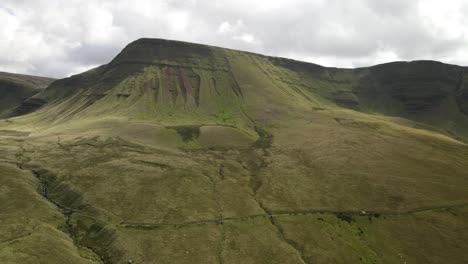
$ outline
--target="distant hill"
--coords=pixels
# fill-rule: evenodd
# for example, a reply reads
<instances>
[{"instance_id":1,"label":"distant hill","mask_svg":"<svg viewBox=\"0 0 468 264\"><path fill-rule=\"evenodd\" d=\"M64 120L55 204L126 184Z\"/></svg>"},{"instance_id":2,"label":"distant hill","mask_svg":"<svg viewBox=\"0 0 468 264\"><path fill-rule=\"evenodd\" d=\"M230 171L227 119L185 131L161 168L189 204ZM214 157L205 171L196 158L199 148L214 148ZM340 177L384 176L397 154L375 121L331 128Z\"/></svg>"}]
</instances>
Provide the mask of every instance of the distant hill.
<instances>
[{"instance_id":1,"label":"distant hill","mask_svg":"<svg viewBox=\"0 0 468 264\"><path fill-rule=\"evenodd\" d=\"M14 108L18 106L25 100L43 90L52 82L55 80L51 78L33 76L18 74L8 73L4 72L0 72L0 116L9 109Z\"/></svg>"}]
</instances>

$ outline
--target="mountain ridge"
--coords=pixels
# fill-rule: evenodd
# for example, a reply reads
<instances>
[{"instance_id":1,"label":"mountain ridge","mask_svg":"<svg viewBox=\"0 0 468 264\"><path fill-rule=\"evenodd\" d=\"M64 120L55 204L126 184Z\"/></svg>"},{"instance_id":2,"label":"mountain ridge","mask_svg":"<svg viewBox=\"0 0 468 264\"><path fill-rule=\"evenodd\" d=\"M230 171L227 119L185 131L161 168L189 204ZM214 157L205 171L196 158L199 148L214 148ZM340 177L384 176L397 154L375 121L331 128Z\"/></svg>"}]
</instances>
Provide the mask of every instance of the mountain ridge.
<instances>
[{"instance_id":1,"label":"mountain ridge","mask_svg":"<svg viewBox=\"0 0 468 264\"><path fill-rule=\"evenodd\" d=\"M135 44L139 42L146 42L158 44L157 42L162 43L178 43L178 44L191 46L192 45L204 47L208 47L227 50L249 54L257 56L260 56L272 59L276 59L292 61L300 63L309 64L325 68L333 69L350 70L356 70L365 68L369 68L388 64L399 63L425 62L433 62L447 65L451 66L455 66L463 68L468 68L467 66L428 59L402 60L392 61L375 64L367 66L353 67L346 67L326 66L318 64L313 62L305 61L300 60L286 57L270 55L266 55L261 53L242 50L240 49L230 48L214 45L191 42L178 40L158 38L148 38L144 37L135 40L131 42L124 47L122 51L129 46Z\"/></svg>"},{"instance_id":2,"label":"mountain ridge","mask_svg":"<svg viewBox=\"0 0 468 264\"><path fill-rule=\"evenodd\" d=\"M169 120L168 115L178 114L182 119L194 118L186 115L191 111L207 123L222 123L224 112L233 117L231 121L239 123L239 127L246 127L250 121L245 116L245 105L260 105L262 100L273 100L268 104L278 104L284 107L270 110L283 112L304 111L297 106L309 104L311 108L343 107L358 111L405 118L435 127L445 134L466 140L468 135L468 85L465 67L424 60L405 62L394 62L353 69L326 67L316 64L205 45L178 41L142 38L130 43L109 63L79 74L57 81L10 112L10 117L32 112L45 106L57 105L58 100L74 98L73 108L54 111L69 113L69 117L77 115L87 116L86 109L97 109L103 115L118 112L131 118L153 118L164 115L160 120ZM245 99L243 91L253 84L256 91ZM249 113L254 118L263 118L261 113ZM251 68L248 74L242 73L244 68ZM230 90L219 91L218 87L226 87ZM298 101L296 105L289 104L290 100ZM256 74L245 79L251 72ZM214 119L209 116L219 116ZM266 103L265 108L271 107Z\"/></svg>"}]
</instances>

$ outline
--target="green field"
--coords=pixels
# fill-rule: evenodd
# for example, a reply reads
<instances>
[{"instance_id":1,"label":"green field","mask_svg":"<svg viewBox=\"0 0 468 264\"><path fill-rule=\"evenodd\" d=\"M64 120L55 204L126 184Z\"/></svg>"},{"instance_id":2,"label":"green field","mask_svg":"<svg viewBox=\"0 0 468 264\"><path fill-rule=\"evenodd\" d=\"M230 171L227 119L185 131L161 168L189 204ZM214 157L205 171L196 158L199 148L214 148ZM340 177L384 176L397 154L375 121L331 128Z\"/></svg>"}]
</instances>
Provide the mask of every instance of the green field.
<instances>
[{"instance_id":1,"label":"green field","mask_svg":"<svg viewBox=\"0 0 468 264\"><path fill-rule=\"evenodd\" d=\"M357 69L337 69L291 60L196 44L155 39L140 39L130 44L110 63L81 74L56 81L24 102L6 109L0 123L0 257L2 263L304 263L468 263L468 75L463 67L430 61L398 62Z\"/></svg>"}]
</instances>

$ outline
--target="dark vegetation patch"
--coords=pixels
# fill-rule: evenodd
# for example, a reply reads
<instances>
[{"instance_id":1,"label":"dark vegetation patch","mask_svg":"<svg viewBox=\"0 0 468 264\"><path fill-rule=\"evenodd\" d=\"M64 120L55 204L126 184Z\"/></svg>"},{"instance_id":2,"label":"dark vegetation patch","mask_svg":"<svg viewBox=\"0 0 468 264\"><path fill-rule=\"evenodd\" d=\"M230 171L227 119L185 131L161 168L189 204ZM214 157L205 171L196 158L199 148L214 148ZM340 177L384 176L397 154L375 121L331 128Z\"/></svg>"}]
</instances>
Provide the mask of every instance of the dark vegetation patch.
<instances>
[{"instance_id":1,"label":"dark vegetation patch","mask_svg":"<svg viewBox=\"0 0 468 264\"><path fill-rule=\"evenodd\" d=\"M197 74L196 74L191 78L189 79L193 89L195 101L196 105L199 106L200 104L200 99L201 79L199 75Z\"/></svg>"},{"instance_id":2,"label":"dark vegetation patch","mask_svg":"<svg viewBox=\"0 0 468 264\"><path fill-rule=\"evenodd\" d=\"M179 77L181 84L181 89L182 87L185 92L185 95L193 96L193 90L186 76L185 76L183 68L179 66L178 71Z\"/></svg>"},{"instance_id":3,"label":"dark vegetation patch","mask_svg":"<svg viewBox=\"0 0 468 264\"><path fill-rule=\"evenodd\" d=\"M349 223L353 222L354 220L351 214L349 213L342 212L338 212L334 214L336 215L335 216L341 220L346 222Z\"/></svg>"},{"instance_id":4,"label":"dark vegetation patch","mask_svg":"<svg viewBox=\"0 0 468 264\"><path fill-rule=\"evenodd\" d=\"M168 67L166 68L165 85L165 89L167 93L165 94L169 95L170 93L170 98L173 106L174 104L175 106L179 93L177 89L177 82L175 77L178 75L175 73L175 69L171 68L172 67Z\"/></svg>"},{"instance_id":5,"label":"dark vegetation patch","mask_svg":"<svg viewBox=\"0 0 468 264\"><path fill-rule=\"evenodd\" d=\"M145 91L148 96L150 96L152 94L153 88L154 79L149 79L151 80L147 80L144 85Z\"/></svg>"},{"instance_id":6,"label":"dark vegetation patch","mask_svg":"<svg viewBox=\"0 0 468 264\"><path fill-rule=\"evenodd\" d=\"M0 112L3 116L7 117L12 116L15 114L13 110L21 105L24 101L38 93L50 84L54 80L47 78L16 74L0 72Z\"/></svg>"},{"instance_id":7,"label":"dark vegetation patch","mask_svg":"<svg viewBox=\"0 0 468 264\"><path fill-rule=\"evenodd\" d=\"M460 109L464 114L468 116L468 83L465 79L465 71L463 68L461 74L459 81L457 85L456 94L456 100L458 104Z\"/></svg>"},{"instance_id":8,"label":"dark vegetation patch","mask_svg":"<svg viewBox=\"0 0 468 264\"><path fill-rule=\"evenodd\" d=\"M323 111L327 110L327 109L319 107L313 107L311 108L315 111Z\"/></svg>"},{"instance_id":9,"label":"dark vegetation patch","mask_svg":"<svg viewBox=\"0 0 468 264\"><path fill-rule=\"evenodd\" d=\"M374 66L370 68L370 77L361 79L354 89L359 96L375 102L388 98L392 98L402 104L406 114L415 114L420 113L440 103L453 91L459 86L462 69L456 66L443 64L438 62L424 61L418 61L414 62L398 62L390 63Z\"/></svg>"},{"instance_id":10,"label":"dark vegetation patch","mask_svg":"<svg viewBox=\"0 0 468 264\"><path fill-rule=\"evenodd\" d=\"M83 214L78 214L73 220L73 230L75 239L83 246L90 249L98 255L103 263L116 263L116 260L123 258L123 252L114 246L114 242L117 237L116 229L108 224L106 222L91 218Z\"/></svg>"},{"instance_id":11,"label":"dark vegetation patch","mask_svg":"<svg viewBox=\"0 0 468 264\"><path fill-rule=\"evenodd\" d=\"M214 89L218 96L221 96L221 94L218 89L216 84L216 80L213 76L210 80L210 84L213 89Z\"/></svg>"},{"instance_id":12,"label":"dark vegetation patch","mask_svg":"<svg viewBox=\"0 0 468 264\"><path fill-rule=\"evenodd\" d=\"M40 191L43 196L54 204L59 208L66 211L73 211L72 208L76 208L82 204L83 197L82 194L76 191L68 184L60 180L55 174L48 170L40 168L40 169L31 170L39 180L41 184L41 189Z\"/></svg>"},{"instance_id":13,"label":"dark vegetation patch","mask_svg":"<svg viewBox=\"0 0 468 264\"><path fill-rule=\"evenodd\" d=\"M200 134L200 125L184 125L180 126L167 126L166 128L170 129L174 129L182 138L183 141L186 142L191 141L198 138Z\"/></svg>"},{"instance_id":14,"label":"dark vegetation patch","mask_svg":"<svg viewBox=\"0 0 468 264\"><path fill-rule=\"evenodd\" d=\"M254 146L258 148L266 149L271 147L273 142L273 135L261 127L255 126L254 128L257 133L259 136L259 137L255 143L254 141Z\"/></svg>"},{"instance_id":15,"label":"dark vegetation patch","mask_svg":"<svg viewBox=\"0 0 468 264\"><path fill-rule=\"evenodd\" d=\"M357 235L361 236L364 235L364 231L359 227L357 229Z\"/></svg>"},{"instance_id":16,"label":"dark vegetation patch","mask_svg":"<svg viewBox=\"0 0 468 264\"><path fill-rule=\"evenodd\" d=\"M130 96L130 94L128 94L118 93L117 96L119 98L124 97L122 98L126 98Z\"/></svg>"},{"instance_id":17,"label":"dark vegetation patch","mask_svg":"<svg viewBox=\"0 0 468 264\"><path fill-rule=\"evenodd\" d=\"M176 41L172 41L161 39L154 39L142 38L131 43L109 64L112 65L124 62L132 62L136 61L142 63L152 63L156 57L160 60L166 60L180 62L187 62L196 61L200 59L209 60L214 60L212 50L209 46L199 44ZM212 61L208 61L207 65Z\"/></svg>"},{"instance_id":18,"label":"dark vegetation patch","mask_svg":"<svg viewBox=\"0 0 468 264\"><path fill-rule=\"evenodd\" d=\"M348 108L352 109L356 109L359 105L359 103L358 99L353 92L347 91L337 91L332 94L332 101L333 101L339 105Z\"/></svg>"},{"instance_id":19,"label":"dark vegetation patch","mask_svg":"<svg viewBox=\"0 0 468 264\"><path fill-rule=\"evenodd\" d=\"M132 159L132 161L144 164L151 166L160 168L164 170L171 168L169 165L157 162L151 161L142 160L138 159Z\"/></svg>"},{"instance_id":20,"label":"dark vegetation patch","mask_svg":"<svg viewBox=\"0 0 468 264\"><path fill-rule=\"evenodd\" d=\"M362 128L377 129L381 127L381 125L377 123L369 122L354 120L355 119L340 118L336 117L338 118L334 118L336 122L340 124L340 125L357 128Z\"/></svg>"},{"instance_id":21,"label":"dark vegetation patch","mask_svg":"<svg viewBox=\"0 0 468 264\"><path fill-rule=\"evenodd\" d=\"M369 214L368 217L369 222L372 222L373 218L377 218L376 219L380 218L381 215L378 213L371 213L373 214Z\"/></svg>"},{"instance_id":22,"label":"dark vegetation patch","mask_svg":"<svg viewBox=\"0 0 468 264\"><path fill-rule=\"evenodd\" d=\"M40 108L44 105L45 105L46 101L36 98L29 98L21 103L20 105L13 109L12 109L6 113L6 117L10 117L28 114Z\"/></svg>"},{"instance_id":23,"label":"dark vegetation patch","mask_svg":"<svg viewBox=\"0 0 468 264\"><path fill-rule=\"evenodd\" d=\"M116 238L116 232L115 228L106 222L99 219L99 215L97 210L88 204L84 203L83 195L71 185L63 180L52 171L39 167L33 166L30 171L40 180L40 188L39 193L46 199L57 207L61 211L65 218L63 229L72 239L77 247L89 249L99 257L103 263L114 263L114 260L120 258L122 254L120 250L114 247L113 243Z\"/></svg>"}]
</instances>

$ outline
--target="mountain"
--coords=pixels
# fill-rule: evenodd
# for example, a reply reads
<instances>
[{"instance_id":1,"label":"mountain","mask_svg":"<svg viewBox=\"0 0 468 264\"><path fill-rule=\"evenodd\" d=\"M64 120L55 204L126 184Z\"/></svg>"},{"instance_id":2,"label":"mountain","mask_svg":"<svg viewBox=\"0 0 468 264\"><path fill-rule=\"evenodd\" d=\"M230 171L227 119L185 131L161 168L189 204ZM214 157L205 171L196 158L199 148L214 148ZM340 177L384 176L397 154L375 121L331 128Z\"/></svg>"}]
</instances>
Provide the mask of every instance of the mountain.
<instances>
[{"instance_id":1,"label":"mountain","mask_svg":"<svg viewBox=\"0 0 468 264\"><path fill-rule=\"evenodd\" d=\"M310 63L197 44L157 39L140 39L131 43L109 63L83 73L53 82L48 87L9 110L9 120L0 121L0 202L4 204L0 230L0 258L12 263L246 263L464 263L468 257L468 177L468 82L465 68L432 61L397 62L356 69L329 68Z\"/></svg>"},{"instance_id":2,"label":"mountain","mask_svg":"<svg viewBox=\"0 0 468 264\"><path fill-rule=\"evenodd\" d=\"M49 102L45 108L51 110L45 119L55 123L73 118L84 118L97 115L106 116L118 115L133 118L155 119L164 123L185 123L189 122L226 123L226 118L240 127L248 126L251 120L245 113L251 111L252 117L266 120L272 118L271 111L294 118L296 114L311 107L322 108L348 108L365 113L405 118L430 127L434 130L463 140L468 137L468 86L466 80L465 68L432 61L398 62L357 69L346 69L328 68L313 64L202 45L157 39L140 39L130 44L111 62L88 72L55 82L45 91L25 101L16 111L21 114L32 111ZM180 120L187 118L187 122Z\"/></svg>"},{"instance_id":3,"label":"mountain","mask_svg":"<svg viewBox=\"0 0 468 264\"><path fill-rule=\"evenodd\" d=\"M5 115L4 112L9 109L19 106L22 102L46 88L54 79L49 78L25 75L0 72L0 116Z\"/></svg>"}]
</instances>

